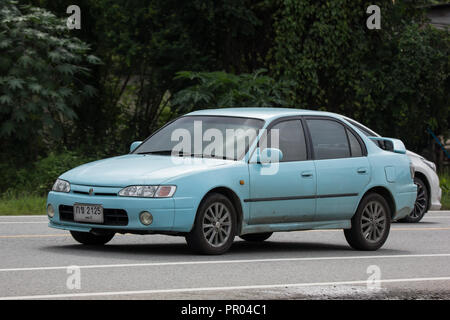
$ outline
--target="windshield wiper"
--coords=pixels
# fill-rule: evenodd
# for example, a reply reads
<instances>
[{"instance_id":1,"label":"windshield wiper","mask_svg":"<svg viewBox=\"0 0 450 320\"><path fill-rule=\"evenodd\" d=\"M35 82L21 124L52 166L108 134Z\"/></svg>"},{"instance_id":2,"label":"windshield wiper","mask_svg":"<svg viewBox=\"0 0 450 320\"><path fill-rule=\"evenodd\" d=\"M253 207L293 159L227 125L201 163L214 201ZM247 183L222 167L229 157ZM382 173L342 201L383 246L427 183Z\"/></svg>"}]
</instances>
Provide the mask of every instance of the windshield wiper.
<instances>
[{"instance_id":1,"label":"windshield wiper","mask_svg":"<svg viewBox=\"0 0 450 320\"><path fill-rule=\"evenodd\" d=\"M209 158L214 159L231 160L235 161L237 159L224 156L217 155L203 154L190 154L190 156L194 157Z\"/></svg>"},{"instance_id":2,"label":"windshield wiper","mask_svg":"<svg viewBox=\"0 0 450 320\"><path fill-rule=\"evenodd\" d=\"M172 151L170 150L161 150L157 151L154 151L140 152L136 154L154 154L167 155L171 155L172 153Z\"/></svg>"},{"instance_id":3,"label":"windshield wiper","mask_svg":"<svg viewBox=\"0 0 450 320\"><path fill-rule=\"evenodd\" d=\"M154 151L140 152L137 154L149 154L168 155L172 155L182 157L184 156L189 157L194 157L207 158L216 159L231 160L235 161L236 159L223 156L214 155L202 154L183 153L183 152L174 153L173 154L171 150L161 150L157 151Z\"/></svg>"},{"instance_id":4,"label":"windshield wiper","mask_svg":"<svg viewBox=\"0 0 450 320\"><path fill-rule=\"evenodd\" d=\"M234 158L226 157L226 156L210 155L204 155L204 157L215 159L230 160L236 161L236 159Z\"/></svg>"}]
</instances>

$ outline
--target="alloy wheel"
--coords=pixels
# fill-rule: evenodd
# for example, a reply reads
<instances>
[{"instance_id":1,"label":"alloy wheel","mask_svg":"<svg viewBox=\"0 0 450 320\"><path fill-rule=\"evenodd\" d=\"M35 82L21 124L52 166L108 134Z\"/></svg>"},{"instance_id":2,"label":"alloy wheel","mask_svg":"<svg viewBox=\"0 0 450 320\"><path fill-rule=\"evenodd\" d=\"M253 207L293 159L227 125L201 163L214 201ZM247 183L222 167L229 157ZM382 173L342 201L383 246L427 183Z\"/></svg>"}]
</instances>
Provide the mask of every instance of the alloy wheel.
<instances>
[{"instance_id":1,"label":"alloy wheel","mask_svg":"<svg viewBox=\"0 0 450 320\"><path fill-rule=\"evenodd\" d=\"M366 206L363 211L361 218L361 230L364 237L367 241L375 243L379 241L383 236L385 232L387 224L386 222L387 218L386 212L383 206L379 202L375 201L370 201Z\"/></svg>"},{"instance_id":2,"label":"alloy wheel","mask_svg":"<svg viewBox=\"0 0 450 320\"><path fill-rule=\"evenodd\" d=\"M215 202L207 208L204 216L202 226L203 234L205 238L210 245L214 247L219 247L225 244L230 236L232 228L231 227L232 220L231 219L231 214L229 210L223 203L219 202Z\"/></svg>"},{"instance_id":3,"label":"alloy wheel","mask_svg":"<svg viewBox=\"0 0 450 320\"><path fill-rule=\"evenodd\" d=\"M417 196L413 211L410 213L410 217L415 218L422 216L427 206L427 197L424 189L422 185L421 184L416 182L417 190Z\"/></svg>"}]
</instances>

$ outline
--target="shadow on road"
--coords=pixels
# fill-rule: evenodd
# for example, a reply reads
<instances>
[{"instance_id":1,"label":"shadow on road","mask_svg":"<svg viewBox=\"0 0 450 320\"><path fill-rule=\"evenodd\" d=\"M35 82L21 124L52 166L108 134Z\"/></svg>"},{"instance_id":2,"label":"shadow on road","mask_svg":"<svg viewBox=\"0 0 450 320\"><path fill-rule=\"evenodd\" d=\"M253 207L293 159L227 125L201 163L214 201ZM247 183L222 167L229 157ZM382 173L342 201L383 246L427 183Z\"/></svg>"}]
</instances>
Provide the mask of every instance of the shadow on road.
<instances>
[{"instance_id":1,"label":"shadow on road","mask_svg":"<svg viewBox=\"0 0 450 320\"><path fill-rule=\"evenodd\" d=\"M395 222L391 224L391 228L394 228L399 226L404 227L419 227L425 225L431 225L440 224L440 222L439 222L422 221L419 223L409 223Z\"/></svg>"},{"instance_id":2,"label":"shadow on road","mask_svg":"<svg viewBox=\"0 0 450 320\"><path fill-rule=\"evenodd\" d=\"M353 250L348 245L342 245L326 243L306 242L287 242L267 241L260 243L254 243L243 241L235 241L229 252L221 256L216 257L255 259L260 258L274 258L323 256L354 255L375 255L398 254L406 254L407 252L389 249L381 249L375 252L365 252ZM191 258L194 256L203 257L190 251L186 244L182 243L124 244L118 244L112 243L101 247L80 245L76 244L40 247L40 250L66 255L84 257L94 257L121 259L147 260L153 257L187 257Z\"/></svg>"}]
</instances>

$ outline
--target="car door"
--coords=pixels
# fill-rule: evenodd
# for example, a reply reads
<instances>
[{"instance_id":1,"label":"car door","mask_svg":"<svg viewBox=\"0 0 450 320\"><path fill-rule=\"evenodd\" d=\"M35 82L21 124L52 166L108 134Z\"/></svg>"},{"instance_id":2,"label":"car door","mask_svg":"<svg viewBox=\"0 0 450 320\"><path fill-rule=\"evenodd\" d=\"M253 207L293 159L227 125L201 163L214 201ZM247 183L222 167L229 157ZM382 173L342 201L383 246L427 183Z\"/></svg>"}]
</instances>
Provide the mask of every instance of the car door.
<instances>
[{"instance_id":1,"label":"car door","mask_svg":"<svg viewBox=\"0 0 450 320\"><path fill-rule=\"evenodd\" d=\"M300 119L290 119L276 122L268 129L267 138L267 147L275 147L272 142L275 130L277 130L279 138L278 148L284 153L281 162L277 164L276 172L266 172L264 165L257 163L249 163L250 187L250 198L244 201L250 202L250 215L249 224L266 224L310 221L314 220L315 206L316 176L314 162L308 155L304 129ZM262 138L258 147L262 151L264 144Z\"/></svg>"},{"instance_id":2,"label":"car door","mask_svg":"<svg viewBox=\"0 0 450 320\"><path fill-rule=\"evenodd\" d=\"M317 196L315 221L347 220L351 218L356 209L360 193L364 190L370 179L370 166L367 157L367 152L364 143L357 133L340 121L336 119L327 117L313 117L305 119L310 137L317 177Z\"/></svg>"}]
</instances>

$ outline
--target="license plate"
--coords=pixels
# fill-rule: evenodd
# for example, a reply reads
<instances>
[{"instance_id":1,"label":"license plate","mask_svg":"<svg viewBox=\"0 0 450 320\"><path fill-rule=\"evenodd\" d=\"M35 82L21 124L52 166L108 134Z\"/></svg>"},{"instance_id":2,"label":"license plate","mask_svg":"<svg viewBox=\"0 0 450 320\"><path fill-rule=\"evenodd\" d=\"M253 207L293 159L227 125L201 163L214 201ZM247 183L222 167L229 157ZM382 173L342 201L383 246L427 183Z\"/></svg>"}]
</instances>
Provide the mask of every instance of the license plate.
<instances>
[{"instance_id":1,"label":"license plate","mask_svg":"<svg viewBox=\"0 0 450 320\"><path fill-rule=\"evenodd\" d=\"M103 208L101 205L81 204L74 204L74 221L82 222L95 223L103 223L104 221Z\"/></svg>"}]
</instances>

